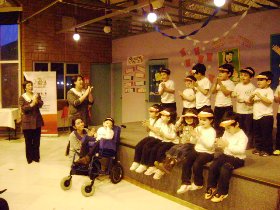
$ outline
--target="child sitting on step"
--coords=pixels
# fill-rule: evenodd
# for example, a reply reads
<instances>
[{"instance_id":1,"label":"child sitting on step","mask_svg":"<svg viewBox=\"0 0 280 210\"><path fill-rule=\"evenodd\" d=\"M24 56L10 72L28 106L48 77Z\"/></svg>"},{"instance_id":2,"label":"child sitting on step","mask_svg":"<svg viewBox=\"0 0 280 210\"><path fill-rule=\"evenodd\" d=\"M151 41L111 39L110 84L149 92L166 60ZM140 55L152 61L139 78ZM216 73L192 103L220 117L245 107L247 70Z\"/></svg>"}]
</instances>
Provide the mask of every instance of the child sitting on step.
<instances>
[{"instance_id":1,"label":"child sitting on step","mask_svg":"<svg viewBox=\"0 0 280 210\"><path fill-rule=\"evenodd\" d=\"M195 145L194 137L192 136L194 128L198 125L197 113L195 109L185 109L182 116L180 118L176 123L175 126L176 131L179 132L179 144L176 145L172 147L166 152L166 156L162 163L157 163L157 168L158 168L166 173L170 173L173 167L177 164L184 160L186 156L190 151L194 149L194 143Z\"/></svg>"},{"instance_id":2,"label":"child sitting on step","mask_svg":"<svg viewBox=\"0 0 280 210\"><path fill-rule=\"evenodd\" d=\"M186 192L189 190L197 190L203 188L203 166L207 163L213 160L215 148L214 145L216 137L216 132L212 125L214 116L212 109L208 108L204 108L198 115L199 121L199 125L194 130L194 134L192 134L196 136L196 142L195 149L189 152L186 157L185 161L183 162L182 173L182 183L180 187L177 191L177 194L181 194ZM193 184L191 181L191 177L193 173Z\"/></svg>"},{"instance_id":3,"label":"child sitting on step","mask_svg":"<svg viewBox=\"0 0 280 210\"><path fill-rule=\"evenodd\" d=\"M246 156L245 152L248 142L248 138L242 129L239 127L238 116L232 112L227 112L224 116L220 126L225 128L225 131L222 137L217 139L216 145L224 150L223 154L214 159L213 163L210 165L209 170L207 186L207 191L205 194L205 199L211 199L212 202L219 202L228 197L229 183L233 170L244 166L244 160Z\"/></svg>"},{"instance_id":4,"label":"child sitting on step","mask_svg":"<svg viewBox=\"0 0 280 210\"><path fill-rule=\"evenodd\" d=\"M144 154L146 149L151 147L157 143L161 142L162 141L158 139L158 135L155 131L160 128L161 122L160 116L161 106L158 104L154 104L148 109L149 113L149 119L142 122L142 125L147 128L148 133L149 131L148 136L143 139L136 145L135 150L134 160L130 168L131 172L132 171L136 170L136 172L141 173L147 169L147 166L144 165L140 163L143 163L144 156L142 155Z\"/></svg>"}]
</instances>

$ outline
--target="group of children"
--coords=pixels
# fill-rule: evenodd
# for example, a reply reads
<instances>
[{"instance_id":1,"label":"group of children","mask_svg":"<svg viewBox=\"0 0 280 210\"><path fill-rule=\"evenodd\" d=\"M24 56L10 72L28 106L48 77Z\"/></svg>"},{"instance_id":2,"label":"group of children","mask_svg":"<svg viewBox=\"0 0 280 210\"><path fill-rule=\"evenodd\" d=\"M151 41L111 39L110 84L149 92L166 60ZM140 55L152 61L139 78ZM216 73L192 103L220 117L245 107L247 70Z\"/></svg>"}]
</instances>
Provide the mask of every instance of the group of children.
<instances>
[{"instance_id":1,"label":"group of children","mask_svg":"<svg viewBox=\"0 0 280 210\"><path fill-rule=\"evenodd\" d=\"M270 71L262 72L257 76L257 89L250 81L255 75L254 68L248 67L240 70L240 82L236 86L230 79L233 73L234 67L230 64L220 65L218 75L212 85L205 75L206 69L203 64L196 64L192 70L192 74L185 77L186 90L179 93L183 101L183 114L174 124L176 117L176 108L174 83L169 79L170 69L161 69L162 81L159 85L159 90L158 94L162 96L161 105L156 104L149 108L149 120L143 122L143 126L149 131L149 135L138 143L135 148L135 158L129 170L148 175L153 175L153 179L159 179L165 174L169 174L175 165L182 162L182 183L176 193L181 194L191 190L197 190L203 188L203 166L207 163L213 161L210 165L205 195L205 199L209 199L213 202L220 202L228 196L229 180L234 169L244 166L245 153L246 149L254 147L252 153L264 157L271 154L280 155L280 132L277 132L276 148L273 153L272 135L273 123L273 100L280 102L280 85L274 95L270 85L273 79ZM211 94L216 94L213 112L211 108L210 99ZM233 102L232 98L236 98L236 112L233 112ZM221 155L214 158L215 150L223 151ZM280 119L280 111L276 117Z\"/></svg>"},{"instance_id":2,"label":"group of children","mask_svg":"<svg viewBox=\"0 0 280 210\"><path fill-rule=\"evenodd\" d=\"M235 111L240 120L240 126L249 138L247 149L253 149L251 153L265 157L272 154L276 155L280 155L280 124L277 130L275 149L273 151L273 141L272 137L273 121L273 102L280 103L280 86L278 86L274 94L270 86L272 82L273 74L269 71L264 71L255 76L255 70L251 67L240 69L240 81L237 85L230 79L234 71L234 67L229 63L219 66L217 76L212 84L209 79L205 76L206 68L204 64L197 63L192 69L191 74L185 77L185 82L186 88L183 92L178 91L183 103L183 110L190 108L196 109L198 113L204 108L211 108L211 96L215 97L214 100L214 127L217 133L217 137L221 137L225 128L219 127L219 125L224 114L233 111L233 103L235 100ZM159 85L159 89L158 94L161 95L161 104L163 108L172 108L176 113L175 89L174 82L169 78L171 73L169 69L161 69L162 82ZM257 89L254 85L251 80L255 77L257 80ZM280 118L280 108L278 108L277 118ZM280 119L276 122L279 123Z\"/></svg>"}]
</instances>

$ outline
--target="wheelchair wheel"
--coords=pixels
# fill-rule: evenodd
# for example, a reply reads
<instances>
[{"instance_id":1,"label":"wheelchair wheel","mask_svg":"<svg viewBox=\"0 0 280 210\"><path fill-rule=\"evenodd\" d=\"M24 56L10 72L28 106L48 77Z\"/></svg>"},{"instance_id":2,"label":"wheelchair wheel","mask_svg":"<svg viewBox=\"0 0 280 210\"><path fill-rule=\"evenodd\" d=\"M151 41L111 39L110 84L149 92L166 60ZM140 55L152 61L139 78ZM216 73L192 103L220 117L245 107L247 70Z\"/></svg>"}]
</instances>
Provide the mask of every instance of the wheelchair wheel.
<instances>
[{"instance_id":1,"label":"wheelchair wheel","mask_svg":"<svg viewBox=\"0 0 280 210\"><path fill-rule=\"evenodd\" d=\"M122 180L123 176L123 168L120 163L117 163L113 165L110 171L110 178L112 183L115 184L119 183Z\"/></svg>"},{"instance_id":2,"label":"wheelchair wheel","mask_svg":"<svg viewBox=\"0 0 280 210\"><path fill-rule=\"evenodd\" d=\"M93 195L95 191L95 187L93 185L92 181L88 181L86 182L82 185L81 190L83 196L88 197Z\"/></svg>"},{"instance_id":3,"label":"wheelchair wheel","mask_svg":"<svg viewBox=\"0 0 280 210\"><path fill-rule=\"evenodd\" d=\"M72 177L70 176L66 176L68 177L65 177L61 180L60 185L63 190L65 190L65 191L70 189L72 185Z\"/></svg>"}]
</instances>

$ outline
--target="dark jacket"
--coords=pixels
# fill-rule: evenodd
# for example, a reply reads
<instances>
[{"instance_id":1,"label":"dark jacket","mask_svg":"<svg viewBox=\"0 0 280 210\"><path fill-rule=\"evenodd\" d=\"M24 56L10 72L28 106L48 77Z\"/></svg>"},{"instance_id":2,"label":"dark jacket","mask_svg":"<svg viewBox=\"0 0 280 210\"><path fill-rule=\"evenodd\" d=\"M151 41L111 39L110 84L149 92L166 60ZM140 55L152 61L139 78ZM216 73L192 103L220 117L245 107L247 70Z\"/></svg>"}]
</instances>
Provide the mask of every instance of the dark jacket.
<instances>
[{"instance_id":1,"label":"dark jacket","mask_svg":"<svg viewBox=\"0 0 280 210\"><path fill-rule=\"evenodd\" d=\"M43 126L44 124L42 116L39 109L40 108L43 106L43 101L40 99L36 105L32 107L30 105L32 101L29 102L25 100L23 96L20 96L19 99L19 104L21 111L21 118L22 128L23 130L30 129L35 129Z\"/></svg>"},{"instance_id":2,"label":"dark jacket","mask_svg":"<svg viewBox=\"0 0 280 210\"><path fill-rule=\"evenodd\" d=\"M73 92L74 91L69 90L67 93L67 99L69 106L69 120L71 124L72 119L78 118L78 117L82 119L85 124L85 126L88 126L90 121L88 106L94 104L90 102L89 101L87 98L81 103L79 99L80 97Z\"/></svg>"}]
</instances>

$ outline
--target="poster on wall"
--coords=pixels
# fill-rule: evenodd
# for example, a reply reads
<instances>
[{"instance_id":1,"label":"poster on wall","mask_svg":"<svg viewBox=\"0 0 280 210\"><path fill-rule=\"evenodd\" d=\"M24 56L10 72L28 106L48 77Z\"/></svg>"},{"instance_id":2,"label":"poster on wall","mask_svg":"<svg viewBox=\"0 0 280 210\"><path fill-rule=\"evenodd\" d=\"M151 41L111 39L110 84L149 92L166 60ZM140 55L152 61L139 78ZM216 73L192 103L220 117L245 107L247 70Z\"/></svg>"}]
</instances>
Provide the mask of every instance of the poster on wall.
<instances>
[{"instance_id":1,"label":"poster on wall","mask_svg":"<svg viewBox=\"0 0 280 210\"><path fill-rule=\"evenodd\" d=\"M41 96L44 103L42 108L40 110L44 120L44 124L45 124L42 128L42 136L56 136L58 135L57 124L57 101L56 80L56 72L24 72L24 77L28 80L33 82L33 92L35 93L39 93Z\"/></svg>"},{"instance_id":2,"label":"poster on wall","mask_svg":"<svg viewBox=\"0 0 280 210\"><path fill-rule=\"evenodd\" d=\"M232 64L234 67L234 71L232 76L231 79L233 82L238 83L239 81L239 71L240 67L239 54L239 49L237 48L233 48L235 49L230 49L218 52L218 56L219 66L227 63L230 64Z\"/></svg>"},{"instance_id":3,"label":"poster on wall","mask_svg":"<svg viewBox=\"0 0 280 210\"><path fill-rule=\"evenodd\" d=\"M278 85L278 79L280 76L280 34L275 34L271 35L271 37L270 48L271 70L273 74L273 78L277 78L272 81L272 88L275 89Z\"/></svg>"}]
</instances>

